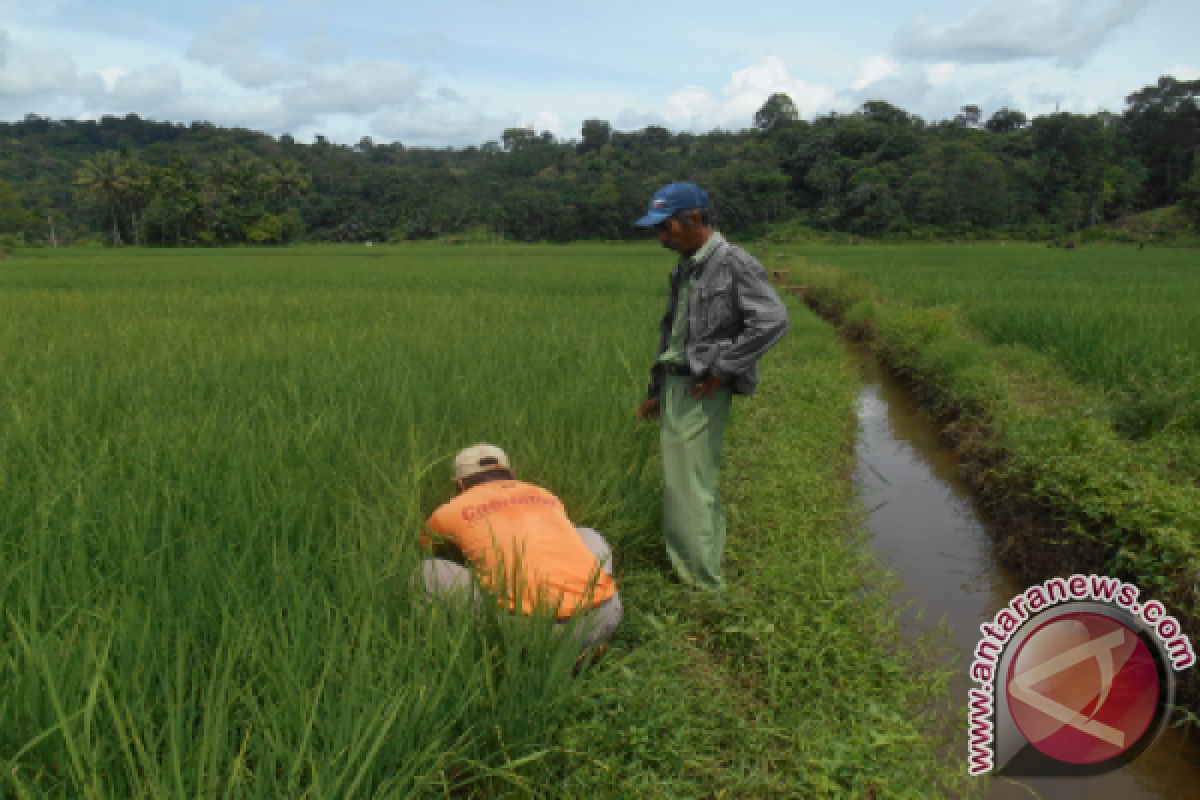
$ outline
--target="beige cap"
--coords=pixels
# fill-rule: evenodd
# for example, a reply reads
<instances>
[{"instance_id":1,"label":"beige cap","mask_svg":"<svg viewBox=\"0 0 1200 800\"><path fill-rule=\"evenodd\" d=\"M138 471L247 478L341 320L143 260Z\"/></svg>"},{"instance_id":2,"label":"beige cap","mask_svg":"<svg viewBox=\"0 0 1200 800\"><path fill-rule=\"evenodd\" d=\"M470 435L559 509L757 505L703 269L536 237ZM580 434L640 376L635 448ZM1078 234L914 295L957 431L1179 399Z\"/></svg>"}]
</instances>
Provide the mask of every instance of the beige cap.
<instances>
[{"instance_id":1,"label":"beige cap","mask_svg":"<svg viewBox=\"0 0 1200 800\"><path fill-rule=\"evenodd\" d=\"M502 469L511 470L510 462L505 452L496 446L488 444L478 444L462 451L455 457L455 480L464 480L475 475L494 470Z\"/></svg>"}]
</instances>

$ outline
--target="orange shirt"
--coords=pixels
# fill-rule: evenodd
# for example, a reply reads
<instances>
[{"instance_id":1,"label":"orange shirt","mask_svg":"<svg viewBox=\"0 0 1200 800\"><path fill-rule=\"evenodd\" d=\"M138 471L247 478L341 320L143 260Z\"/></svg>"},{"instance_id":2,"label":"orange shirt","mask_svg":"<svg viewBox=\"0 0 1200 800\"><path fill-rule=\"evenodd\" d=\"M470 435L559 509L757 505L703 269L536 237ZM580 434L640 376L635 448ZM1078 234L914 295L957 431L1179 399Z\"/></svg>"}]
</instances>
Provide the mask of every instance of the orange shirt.
<instances>
[{"instance_id":1,"label":"orange shirt","mask_svg":"<svg viewBox=\"0 0 1200 800\"><path fill-rule=\"evenodd\" d=\"M598 605L609 600L616 591L615 581L601 567L576 530L559 499L546 490L531 484L513 480L484 483L464 492L438 509L429 519L429 526L440 538L457 546L489 588L506 587L508 608L516 610L514 586L520 586L522 613L533 614L541 596L551 608L558 607L558 618L566 618L578 609ZM514 564L518 564L523 581L513 581ZM422 536L422 545L429 546L430 536Z\"/></svg>"}]
</instances>

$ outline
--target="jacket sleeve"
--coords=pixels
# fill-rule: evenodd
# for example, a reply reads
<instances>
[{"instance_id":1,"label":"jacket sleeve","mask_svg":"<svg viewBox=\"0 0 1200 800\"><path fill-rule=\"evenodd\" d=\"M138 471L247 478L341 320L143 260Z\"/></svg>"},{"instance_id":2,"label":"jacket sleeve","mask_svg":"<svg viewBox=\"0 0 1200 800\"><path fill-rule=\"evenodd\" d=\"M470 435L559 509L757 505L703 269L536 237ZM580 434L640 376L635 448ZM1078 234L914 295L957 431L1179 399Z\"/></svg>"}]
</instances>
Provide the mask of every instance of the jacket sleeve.
<instances>
[{"instance_id":1,"label":"jacket sleeve","mask_svg":"<svg viewBox=\"0 0 1200 800\"><path fill-rule=\"evenodd\" d=\"M647 398L652 399L660 396L664 380L664 370L657 360L667 348L671 322L673 317L676 288L673 274L669 282L667 308L660 322L660 332L658 348L655 355L655 359L650 370L650 379L647 389Z\"/></svg>"},{"instance_id":2,"label":"jacket sleeve","mask_svg":"<svg viewBox=\"0 0 1200 800\"><path fill-rule=\"evenodd\" d=\"M737 306L743 320L743 327L730 344L722 348L712 367L712 374L727 381L734 376L750 373L766 351L784 336L789 326L789 316L785 305L768 281L767 273L757 260L739 248L735 255L733 270Z\"/></svg>"}]
</instances>

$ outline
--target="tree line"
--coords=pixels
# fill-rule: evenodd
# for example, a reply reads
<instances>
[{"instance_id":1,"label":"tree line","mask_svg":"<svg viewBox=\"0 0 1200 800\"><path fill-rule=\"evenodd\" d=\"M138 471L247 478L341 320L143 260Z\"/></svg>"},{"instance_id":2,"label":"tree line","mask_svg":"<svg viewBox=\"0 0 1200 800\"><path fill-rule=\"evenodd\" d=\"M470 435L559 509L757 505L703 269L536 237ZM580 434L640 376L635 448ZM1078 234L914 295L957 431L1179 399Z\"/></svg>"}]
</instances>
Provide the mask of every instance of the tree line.
<instances>
[{"instance_id":1,"label":"tree line","mask_svg":"<svg viewBox=\"0 0 1200 800\"><path fill-rule=\"evenodd\" d=\"M748 129L697 134L652 126L633 132L615 131L605 120L586 120L578 137L565 140L524 128L508 128L498 140L460 149L406 148L402 143L376 144L367 136L353 146L335 144L318 135L311 144L239 128L155 122L134 115L79 121L28 116L16 123L0 123L0 232L52 244L84 239L167 246L417 239L478 230L519 240L613 239L641 235L631 227L656 187L675 180L691 180L709 189L721 229L747 236L781 222L871 236L907 238L1000 234L1017 238L1051 238L1142 211L1176 204L1200 220L1200 83L1167 77L1127 96L1124 113L1048 114L1030 119L1019 110L1003 108L989 114L970 104L952 119L930 123L884 101L870 101L854 112L800 119L792 100L781 93L768 98Z\"/></svg>"}]
</instances>

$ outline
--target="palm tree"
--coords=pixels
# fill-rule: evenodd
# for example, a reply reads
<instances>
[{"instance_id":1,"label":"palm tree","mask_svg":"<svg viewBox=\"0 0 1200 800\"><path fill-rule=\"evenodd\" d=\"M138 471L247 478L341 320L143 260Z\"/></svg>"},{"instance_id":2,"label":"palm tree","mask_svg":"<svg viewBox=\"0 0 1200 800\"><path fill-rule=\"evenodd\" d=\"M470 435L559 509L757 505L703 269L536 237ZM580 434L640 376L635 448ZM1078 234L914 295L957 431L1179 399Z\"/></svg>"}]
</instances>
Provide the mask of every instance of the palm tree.
<instances>
[{"instance_id":1,"label":"palm tree","mask_svg":"<svg viewBox=\"0 0 1200 800\"><path fill-rule=\"evenodd\" d=\"M117 202L127 188L124 168L120 154L114 151L98 154L93 160L84 160L76 175L75 184L82 194L89 195L98 201L107 205L110 213L114 246L118 247L122 245L119 229L117 211Z\"/></svg>"},{"instance_id":2,"label":"palm tree","mask_svg":"<svg viewBox=\"0 0 1200 800\"><path fill-rule=\"evenodd\" d=\"M196 229L203 224L203 213L204 207L201 196L201 184L193 170L189 168L180 155L176 154L172 159L171 166L163 171L160 186L161 195L167 207L169 221L174 224L176 246L183 246L182 226L186 224L188 231L189 239L195 235Z\"/></svg>"},{"instance_id":3,"label":"palm tree","mask_svg":"<svg viewBox=\"0 0 1200 800\"><path fill-rule=\"evenodd\" d=\"M144 221L144 210L158 192L159 172L156 168L144 164L134 154L124 151L122 155L122 170L124 178L124 185L121 193L128 206L135 246L141 244L141 227Z\"/></svg>"}]
</instances>

